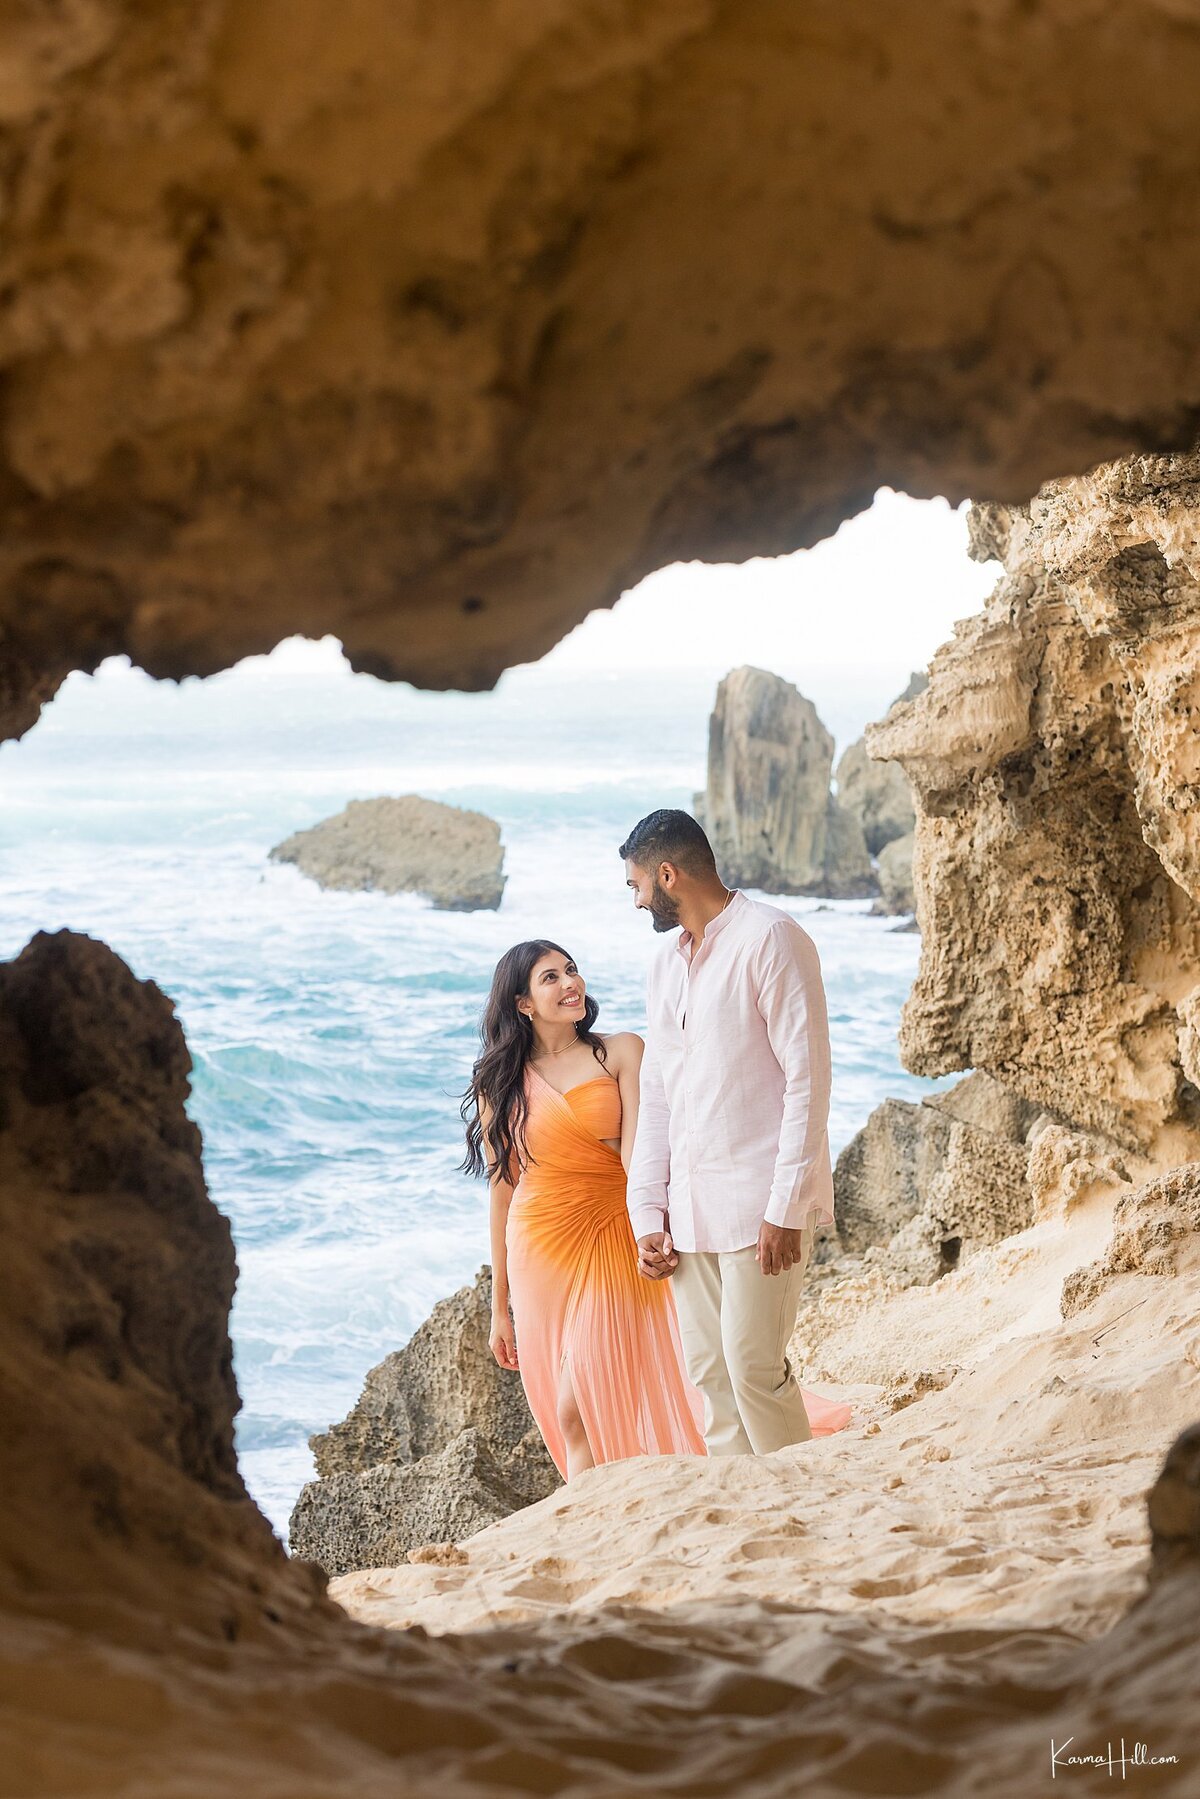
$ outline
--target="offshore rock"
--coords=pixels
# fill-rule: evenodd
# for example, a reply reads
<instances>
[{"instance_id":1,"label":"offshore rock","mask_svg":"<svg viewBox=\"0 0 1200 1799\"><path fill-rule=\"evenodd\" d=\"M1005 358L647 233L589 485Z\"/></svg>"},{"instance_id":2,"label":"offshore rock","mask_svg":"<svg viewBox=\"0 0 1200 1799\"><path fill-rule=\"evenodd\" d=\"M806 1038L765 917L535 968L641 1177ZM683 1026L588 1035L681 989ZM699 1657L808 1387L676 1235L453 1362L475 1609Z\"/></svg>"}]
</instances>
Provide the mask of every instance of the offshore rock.
<instances>
[{"instance_id":1,"label":"offshore rock","mask_svg":"<svg viewBox=\"0 0 1200 1799\"><path fill-rule=\"evenodd\" d=\"M729 673L720 683L710 723L706 790L698 806L725 881L775 894L818 894L831 897L857 896L878 891L860 828L829 791L834 743L811 702L780 676L746 665Z\"/></svg>"},{"instance_id":2,"label":"offshore rock","mask_svg":"<svg viewBox=\"0 0 1200 1799\"><path fill-rule=\"evenodd\" d=\"M881 915L910 914L914 912L915 902L912 870L915 835L911 831L903 836L890 839L879 855L875 870L881 894L871 908L872 913Z\"/></svg>"},{"instance_id":3,"label":"offshore rock","mask_svg":"<svg viewBox=\"0 0 1200 1799\"><path fill-rule=\"evenodd\" d=\"M842 807L858 820L870 855L879 858L886 845L911 833L915 825L915 809L909 780L898 762L875 760L868 752L866 740L863 736L850 744L839 759L836 770L837 796ZM928 677L923 671L914 671L904 691L889 707L886 717L921 692L928 685Z\"/></svg>"},{"instance_id":4,"label":"offshore rock","mask_svg":"<svg viewBox=\"0 0 1200 1799\"><path fill-rule=\"evenodd\" d=\"M504 891L503 854L498 823L479 812L409 795L350 801L341 813L288 837L269 852L272 860L293 864L325 889L420 893L431 899L436 910L497 910Z\"/></svg>"}]
</instances>

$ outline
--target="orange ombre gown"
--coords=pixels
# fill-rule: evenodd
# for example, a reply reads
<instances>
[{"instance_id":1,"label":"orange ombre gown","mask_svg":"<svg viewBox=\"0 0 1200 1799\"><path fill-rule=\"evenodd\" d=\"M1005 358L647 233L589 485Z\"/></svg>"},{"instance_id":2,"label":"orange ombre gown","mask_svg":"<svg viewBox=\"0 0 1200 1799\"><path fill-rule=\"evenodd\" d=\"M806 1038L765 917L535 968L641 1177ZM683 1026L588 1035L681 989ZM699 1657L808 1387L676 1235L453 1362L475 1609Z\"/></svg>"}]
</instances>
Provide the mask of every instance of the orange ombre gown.
<instances>
[{"instance_id":1,"label":"orange ombre gown","mask_svg":"<svg viewBox=\"0 0 1200 1799\"><path fill-rule=\"evenodd\" d=\"M535 1069L527 1068L525 1143L531 1159L520 1175L508 1212L506 1250L519 1368L530 1409L558 1470L565 1475L565 1450L557 1416L559 1373L564 1360L569 1362L575 1399L597 1464L642 1454L704 1453L702 1396L687 1379L671 1283L646 1280L637 1270L637 1249L626 1205L626 1175L618 1152L601 1139L620 1137L622 1110L618 1083L603 1074L560 1094ZM833 1434L848 1423L852 1408L800 1387L813 1437Z\"/></svg>"},{"instance_id":2,"label":"orange ombre gown","mask_svg":"<svg viewBox=\"0 0 1200 1799\"><path fill-rule=\"evenodd\" d=\"M565 1449L556 1411L560 1369L567 1361L578 1409L597 1464L642 1454L705 1454L702 1398L686 1377L673 1296L668 1282L649 1281L638 1273L636 1244L626 1205L626 1177L619 1153L601 1139L620 1137L622 1109L618 1082L602 1074L561 1094L532 1068L527 1069L525 1143L529 1159L520 1176L508 1212L506 1251L519 1369L531 1411L559 1473L566 1473Z\"/></svg>"}]
</instances>

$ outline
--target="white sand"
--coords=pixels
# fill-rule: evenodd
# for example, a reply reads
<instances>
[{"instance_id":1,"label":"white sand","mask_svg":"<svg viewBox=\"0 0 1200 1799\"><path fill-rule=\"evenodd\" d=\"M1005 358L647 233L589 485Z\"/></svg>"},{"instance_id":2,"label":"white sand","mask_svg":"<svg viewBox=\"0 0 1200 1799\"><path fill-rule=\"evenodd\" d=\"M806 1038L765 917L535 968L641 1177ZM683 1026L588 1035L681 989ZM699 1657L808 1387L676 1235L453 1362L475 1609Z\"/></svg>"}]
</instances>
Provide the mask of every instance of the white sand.
<instances>
[{"instance_id":1,"label":"white sand","mask_svg":"<svg viewBox=\"0 0 1200 1799\"><path fill-rule=\"evenodd\" d=\"M568 1668L610 1686L604 1755L633 1771L661 1770L662 1791L788 1793L819 1767L839 1792L1040 1792L1049 1776L1050 1734L1089 1753L1125 1736L1182 1763L1134 1775L1153 1792L1200 1791L1200 1725L1190 1717L1200 1571L1163 1584L1141 1605L1148 1564L1147 1492L1176 1433L1200 1417L1200 1237L1177 1243L1174 1274L1117 1273L1088 1308L1064 1322L1058 1309L1063 1277L1100 1256L1111 1236L1111 1191L988 1250L935 1286L886 1295L863 1270L828 1290L802 1323L816 1342L803 1379L856 1404L856 1419L840 1434L762 1459L645 1458L595 1469L551 1498L444 1552L399 1568L355 1573L332 1583L331 1593L362 1622L441 1633L500 1631L453 1640L458 1654L512 1657L502 1664L552 1693ZM1110 1791L1116 1773L1070 1767L1071 1792ZM671 1759L670 1708L686 1708L693 1734ZM579 1749L566 1712L554 1739L577 1774ZM892 1408L928 1374L949 1383ZM618 1778L579 1791L623 1790Z\"/></svg>"}]
</instances>

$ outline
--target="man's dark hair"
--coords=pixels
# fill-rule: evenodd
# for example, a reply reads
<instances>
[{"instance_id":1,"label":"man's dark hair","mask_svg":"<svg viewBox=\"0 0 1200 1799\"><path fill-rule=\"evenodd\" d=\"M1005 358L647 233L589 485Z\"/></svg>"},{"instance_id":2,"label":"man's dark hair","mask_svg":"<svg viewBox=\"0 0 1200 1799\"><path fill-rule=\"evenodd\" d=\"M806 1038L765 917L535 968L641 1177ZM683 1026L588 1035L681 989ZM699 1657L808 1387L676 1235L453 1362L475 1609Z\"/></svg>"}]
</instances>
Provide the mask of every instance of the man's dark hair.
<instances>
[{"instance_id":1,"label":"man's dark hair","mask_svg":"<svg viewBox=\"0 0 1200 1799\"><path fill-rule=\"evenodd\" d=\"M659 808L639 821L619 849L620 856L649 871L655 871L662 862L669 862L687 874L700 878L714 874L716 870L715 857L707 836L694 817L681 809Z\"/></svg>"}]
</instances>

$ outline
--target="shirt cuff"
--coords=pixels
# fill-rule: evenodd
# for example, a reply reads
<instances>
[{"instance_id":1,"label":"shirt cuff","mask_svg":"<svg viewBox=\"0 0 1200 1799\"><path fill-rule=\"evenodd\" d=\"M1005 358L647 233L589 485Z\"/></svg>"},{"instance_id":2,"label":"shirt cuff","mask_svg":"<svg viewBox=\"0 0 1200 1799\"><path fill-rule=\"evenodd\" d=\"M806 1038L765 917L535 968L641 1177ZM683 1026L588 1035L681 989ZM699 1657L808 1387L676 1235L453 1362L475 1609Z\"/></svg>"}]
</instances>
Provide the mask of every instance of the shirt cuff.
<instances>
[{"instance_id":1,"label":"shirt cuff","mask_svg":"<svg viewBox=\"0 0 1200 1799\"><path fill-rule=\"evenodd\" d=\"M807 1199L799 1194L788 1200L772 1193L764 1215L764 1221L782 1228L814 1230L836 1222L828 1206L819 1200Z\"/></svg>"},{"instance_id":2,"label":"shirt cuff","mask_svg":"<svg viewBox=\"0 0 1200 1799\"><path fill-rule=\"evenodd\" d=\"M641 1201L628 1209L635 1239L639 1240L645 1236L662 1232L665 1227L666 1208L648 1201Z\"/></svg>"}]
</instances>

